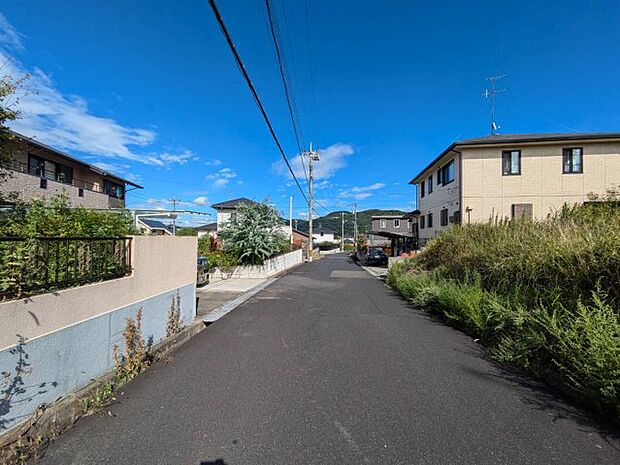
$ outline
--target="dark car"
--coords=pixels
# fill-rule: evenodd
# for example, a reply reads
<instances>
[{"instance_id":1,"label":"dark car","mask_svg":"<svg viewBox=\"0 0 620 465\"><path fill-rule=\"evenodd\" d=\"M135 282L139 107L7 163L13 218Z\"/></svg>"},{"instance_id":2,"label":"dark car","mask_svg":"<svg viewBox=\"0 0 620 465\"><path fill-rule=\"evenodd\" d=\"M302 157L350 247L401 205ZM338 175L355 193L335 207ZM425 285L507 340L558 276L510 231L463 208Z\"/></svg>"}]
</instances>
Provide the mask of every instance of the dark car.
<instances>
[{"instance_id":1,"label":"dark car","mask_svg":"<svg viewBox=\"0 0 620 465\"><path fill-rule=\"evenodd\" d=\"M380 266L388 264L388 257L385 253L382 248L378 247L374 247L368 249L366 256L366 265L378 265Z\"/></svg>"},{"instance_id":2,"label":"dark car","mask_svg":"<svg viewBox=\"0 0 620 465\"><path fill-rule=\"evenodd\" d=\"M207 284L209 281L209 262L207 257L203 256L199 256L197 259L197 285L199 286Z\"/></svg>"}]
</instances>

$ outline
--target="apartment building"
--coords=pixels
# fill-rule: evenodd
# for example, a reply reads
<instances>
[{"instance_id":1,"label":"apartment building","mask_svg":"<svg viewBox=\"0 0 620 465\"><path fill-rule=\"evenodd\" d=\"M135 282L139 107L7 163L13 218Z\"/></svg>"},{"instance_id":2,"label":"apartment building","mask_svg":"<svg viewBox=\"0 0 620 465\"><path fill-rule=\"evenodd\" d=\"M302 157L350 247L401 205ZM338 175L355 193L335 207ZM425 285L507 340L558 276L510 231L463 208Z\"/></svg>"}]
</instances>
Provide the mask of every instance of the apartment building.
<instances>
[{"instance_id":1,"label":"apartment building","mask_svg":"<svg viewBox=\"0 0 620 465\"><path fill-rule=\"evenodd\" d=\"M27 201L38 198L46 200L57 194L65 193L71 205L92 208L124 208L126 192L131 189L141 189L141 186L32 139L16 133L10 160L0 166L10 174L0 185L0 197L7 198L15 193L20 200Z\"/></svg>"},{"instance_id":2,"label":"apartment building","mask_svg":"<svg viewBox=\"0 0 620 465\"><path fill-rule=\"evenodd\" d=\"M524 217L541 219L558 210L565 204L582 203L588 199L589 194L603 194L609 189L620 184L620 133L587 133L583 134L543 134L497 135L454 142L409 182L416 186L417 204L420 211L419 226L420 246L456 223L485 221L491 218L507 218Z\"/></svg>"}]
</instances>

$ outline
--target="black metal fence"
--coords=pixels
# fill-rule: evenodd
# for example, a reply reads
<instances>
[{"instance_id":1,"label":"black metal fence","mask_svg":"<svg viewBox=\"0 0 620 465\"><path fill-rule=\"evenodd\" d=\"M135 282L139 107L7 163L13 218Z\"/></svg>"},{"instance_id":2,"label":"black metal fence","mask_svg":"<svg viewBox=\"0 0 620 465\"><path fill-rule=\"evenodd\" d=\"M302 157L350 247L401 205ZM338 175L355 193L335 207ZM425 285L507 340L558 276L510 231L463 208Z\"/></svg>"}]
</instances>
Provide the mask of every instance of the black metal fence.
<instances>
[{"instance_id":1,"label":"black metal fence","mask_svg":"<svg viewBox=\"0 0 620 465\"><path fill-rule=\"evenodd\" d=\"M42 237L34 238L0 237L0 300L4 300L63 289L87 283L113 279L128 275L131 271L131 237Z\"/></svg>"}]
</instances>

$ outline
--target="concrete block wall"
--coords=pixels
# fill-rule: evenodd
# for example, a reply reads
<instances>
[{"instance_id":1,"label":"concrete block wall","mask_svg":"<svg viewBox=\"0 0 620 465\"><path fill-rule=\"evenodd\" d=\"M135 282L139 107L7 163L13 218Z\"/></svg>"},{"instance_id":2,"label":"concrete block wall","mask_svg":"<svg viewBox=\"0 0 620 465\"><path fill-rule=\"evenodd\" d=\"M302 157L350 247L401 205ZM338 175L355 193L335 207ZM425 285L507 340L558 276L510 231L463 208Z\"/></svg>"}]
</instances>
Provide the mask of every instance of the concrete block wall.
<instances>
[{"instance_id":1,"label":"concrete block wall","mask_svg":"<svg viewBox=\"0 0 620 465\"><path fill-rule=\"evenodd\" d=\"M239 266L235 268L229 273L223 273L219 270L210 273L210 281L213 282L223 279L238 278L265 278L273 276L281 272L303 263L303 251L300 249L289 253L278 256L268 260L261 266Z\"/></svg>"},{"instance_id":2,"label":"concrete block wall","mask_svg":"<svg viewBox=\"0 0 620 465\"><path fill-rule=\"evenodd\" d=\"M196 316L196 238L152 237L134 237L132 260L134 268L131 276L0 304L0 435L27 420L40 404L51 403L112 370L114 365L113 350L115 345L123 349L123 332L127 318L135 318L138 311L142 309L142 334L147 344L154 344L165 338L169 312L172 305L178 305L182 325L188 325Z\"/></svg>"}]
</instances>

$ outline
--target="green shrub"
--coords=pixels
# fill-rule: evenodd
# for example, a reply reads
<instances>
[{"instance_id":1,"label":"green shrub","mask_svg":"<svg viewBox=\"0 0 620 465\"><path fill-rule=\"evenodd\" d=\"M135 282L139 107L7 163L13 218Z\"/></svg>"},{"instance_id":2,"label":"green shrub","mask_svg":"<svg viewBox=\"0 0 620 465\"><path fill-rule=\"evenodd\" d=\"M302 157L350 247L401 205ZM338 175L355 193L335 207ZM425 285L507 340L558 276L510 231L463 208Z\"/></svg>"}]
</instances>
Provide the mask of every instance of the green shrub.
<instances>
[{"instance_id":1,"label":"green shrub","mask_svg":"<svg viewBox=\"0 0 620 465\"><path fill-rule=\"evenodd\" d=\"M565 392L608 413L620 416L620 210L617 203L609 202L565 208L545 221L499 221L454 227L429 243L427 249L415 258L397 263L390 268L386 281L417 307L440 314L451 324L480 339L494 360L515 365L545 379Z\"/></svg>"},{"instance_id":2,"label":"green shrub","mask_svg":"<svg viewBox=\"0 0 620 465\"><path fill-rule=\"evenodd\" d=\"M130 213L125 210L107 211L87 209L82 207L72 208L66 195L62 194L52 198L48 203L41 200L33 200L26 203L20 201L12 211L0 212L0 236L35 237L46 236L69 237L73 236L90 237L105 237L133 235L140 233L134 228Z\"/></svg>"},{"instance_id":3,"label":"green shrub","mask_svg":"<svg viewBox=\"0 0 620 465\"><path fill-rule=\"evenodd\" d=\"M266 202L261 203L244 203L239 205L235 213L219 234L221 238L224 252L237 256L240 264L249 265L261 265L266 260L278 254L288 242L281 229L282 223L276 210Z\"/></svg>"},{"instance_id":4,"label":"green shrub","mask_svg":"<svg viewBox=\"0 0 620 465\"><path fill-rule=\"evenodd\" d=\"M539 312L539 323L546 340L545 347L550 359L556 366L563 383L581 397L598 400L602 403L613 407L616 415L620 415L620 319L617 312L605 301L605 296L595 292L590 302L586 303L579 302L572 311L559 306L554 312Z\"/></svg>"}]
</instances>

